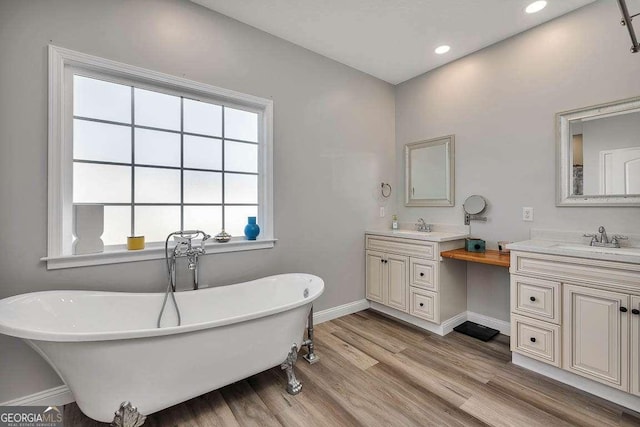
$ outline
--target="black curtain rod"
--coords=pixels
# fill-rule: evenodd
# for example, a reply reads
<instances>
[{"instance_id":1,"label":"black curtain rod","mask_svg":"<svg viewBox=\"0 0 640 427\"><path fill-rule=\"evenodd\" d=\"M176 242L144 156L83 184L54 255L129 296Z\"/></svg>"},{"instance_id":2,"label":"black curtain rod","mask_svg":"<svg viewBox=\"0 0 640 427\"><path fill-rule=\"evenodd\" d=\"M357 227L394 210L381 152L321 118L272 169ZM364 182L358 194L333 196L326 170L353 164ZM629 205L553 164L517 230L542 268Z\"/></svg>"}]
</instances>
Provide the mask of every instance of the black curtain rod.
<instances>
[{"instance_id":1,"label":"black curtain rod","mask_svg":"<svg viewBox=\"0 0 640 427\"><path fill-rule=\"evenodd\" d=\"M636 53L640 50L640 46L637 39L633 26L632 22L632 18L640 14L630 16L626 3L626 0L618 0L619 5L622 15L622 19L621 24L627 27L632 43L631 52Z\"/></svg>"}]
</instances>

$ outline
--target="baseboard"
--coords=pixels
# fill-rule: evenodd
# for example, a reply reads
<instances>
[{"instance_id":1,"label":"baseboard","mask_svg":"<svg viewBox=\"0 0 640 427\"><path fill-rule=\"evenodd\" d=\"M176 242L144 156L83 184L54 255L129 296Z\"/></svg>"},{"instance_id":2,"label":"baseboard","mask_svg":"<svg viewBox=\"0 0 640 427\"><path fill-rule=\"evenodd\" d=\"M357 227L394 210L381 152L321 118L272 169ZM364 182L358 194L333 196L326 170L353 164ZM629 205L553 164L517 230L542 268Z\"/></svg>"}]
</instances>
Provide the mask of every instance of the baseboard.
<instances>
[{"instance_id":1,"label":"baseboard","mask_svg":"<svg viewBox=\"0 0 640 427\"><path fill-rule=\"evenodd\" d=\"M363 299L349 303L327 309L322 311L314 312L314 324L318 324L351 314L368 309L370 307L369 300Z\"/></svg>"},{"instance_id":2,"label":"baseboard","mask_svg":"<svg viewBox=\"0 0 640 427\"><path fill-rule=\"evenodd\" d=\"M370 303L371 307L370 308L381 313L385 314L394 318L434 333L443 336L452 331L454 327L462 323L466 320L466 313L464 312L442 322L439 325L416 317L395 309L386 306L372 301Z\"/></svg>"},{"instance_id":3,"label":"baseboard","mask_svg":"<svg viewBox=\"0 0 640 427\"><path fill-rule=\"evenodd\" d=\"M530 358L514 352L512 355L512 363L516 365L535 372L604 399L615 403L640 413L640 398L625 392L616 389L564 370Z\"/></svg>"},{"instance_id":4,"label":"baseboard","mask_svg":"<svg viewBox=\"0 0 640 427\"><path fill-rule=\"evenodd\" d=\"M424 320L418 318L401 311L397 310L375 302L371 301L370 308L374 310L403 321L410 324L437 334L443 336L451 332L453 328L463 323L468 320L477 323L499 330L504 335L510 336L510 323L487 316L472 312L466 311L443 321L440 325Z\"/></svg>"},{"instance_id":5,"label":"baseboard","mask_svg":"<svg viewBox=\"0 0 640 427\"><path fill-rule=\"evenodd\" d=\"M442 335L445 335L453 331L455 327L463 323L467 320L467 312L463 312L451 318L446 320L441 323L442 331Z\"/></svg>"},{"instance_id":6,"label":"baseboard","mask_svg":"<svg viewBox=\"0 0 640 427\"><path fill-rule=\"evenodd\" d=\"M56 387L39 392L2 403L0 403L0 406L61 406L75 401L72 393L66 385L63 385Z\"/></svg>"},{"instance_id":7,"label":"baseboard","mask_svg":"<svg viewBox=\"0 0 640 427\"><path fill-rule=\"evenodd\" d=\"M501 334L508 336L511 334L510 322L505 321L501 320L477 313L469 311L467 311L467 320L473 322L495 329L499 330Z\"/></svg>"}]
</instances>

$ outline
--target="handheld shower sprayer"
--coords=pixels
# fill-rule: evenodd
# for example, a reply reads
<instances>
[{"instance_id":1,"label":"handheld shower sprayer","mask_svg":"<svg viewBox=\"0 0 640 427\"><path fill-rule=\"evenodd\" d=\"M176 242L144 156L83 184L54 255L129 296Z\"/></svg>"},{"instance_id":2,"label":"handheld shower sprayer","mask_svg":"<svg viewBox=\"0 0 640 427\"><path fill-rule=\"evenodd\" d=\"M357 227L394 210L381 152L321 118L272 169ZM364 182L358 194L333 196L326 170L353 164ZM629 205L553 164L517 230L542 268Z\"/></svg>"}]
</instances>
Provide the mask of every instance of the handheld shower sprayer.
<instances>
[{"instance_id":1,"label":"handheld shower sprayer","mask_svg":"<svg viewBox=\"0 0 640 427\"><path fill-rule=\"evenodd\" d=\"M199 289L199 256L206 254L205 245L207 240L212 237L208 234L201 230L182 230L170 233L165 240L165 256L168 278L168 285L160 312L158 317L157 326L159 328L169 294L170 294L177 313L178 321L178 327L181 323L181 315L174 293L176 290L176 261L178 257L186 257L188 261L188 269L193 271L193 290ZM169 240L173 237L176 243L170 254L169 250ZM192 242L201 235L201 241L199 246L194 247Z\"/></svg>"}]
</instances>

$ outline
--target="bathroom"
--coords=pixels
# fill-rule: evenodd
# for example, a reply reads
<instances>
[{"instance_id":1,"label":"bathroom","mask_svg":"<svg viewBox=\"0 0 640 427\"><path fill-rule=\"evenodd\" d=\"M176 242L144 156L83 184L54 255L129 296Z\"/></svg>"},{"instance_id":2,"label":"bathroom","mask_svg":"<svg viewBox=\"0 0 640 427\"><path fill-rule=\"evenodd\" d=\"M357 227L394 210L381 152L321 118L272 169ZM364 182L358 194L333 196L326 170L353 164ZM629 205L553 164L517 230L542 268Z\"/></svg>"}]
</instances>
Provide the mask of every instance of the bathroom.
<instances>
[{"instance_id":1,"label":"bathroom","mask_svg":"<svg viewBox=\"0 0 640 427\"><path fill-rule=\"evenodd\" d=\"M413 228L419 218L437 226L464 227L464 200L475 194L487 200L486 221L470 221L470 235L485 240L489 250L497 250L497 241L529 241L533 229L594 233L603 225L609 234L640 235L640 205L558 206L556 114L640 96L640 53L630 53L631 42L617 0L548 0L546 8L532 15L523 11L532 1L490 2L485 11L472 0L448 7L446 1L414 2L359 2L316 11L310 3L298 11L282 2L251 1L241 8L228 1L148 0L119 1L79 0L4 0L0 2L0 223L4 228L0 266L0 299L28 293L57 290L164 293L168 277L161 249L126 254L82 266L70 255L57 264L52 249L51 207L50 86L51 46L254 97L273 108L271 148L264 160L270 168L256 247L232 242L221 252L212 244L199 262L200 291L287 273L307 273L324 280L324 291L313 304L319 362L310 366L298 358L302 393L290 398L283 387L287 377L279 369L215 392L242 426L252 424L240 406L269 399L249 392L258 389L280 392L292 408L314 414L327 412L338 391L354 393L369 368L391 385L391 358L380 364L383 354L349 342L343 355L329 355L329 348L348 338L347 323L364 328L371 321L412 341L427 335L435 347L439 336L381 316L366 297L366 231L392 229L392 216L397 214L401 228ZM73 403L76 399L53 368L23 340L0 333L0 407L22 405L65 405L70 418L85 419ZM507 268L476 263L446 260L464 273L468 319L499 330L502 334L487 344L451 333L470 350L508 352L511 313L510 276ZM405 145L449 135L455 135L453 206L405 206ZM448 396L444 388L440 397L465 415L468 424L505 425L495 418L507 405L490 406L487 412L470 399ZM596 402L633 425L640 407L595 398L584 403L577 391L564 405L572 409ZM346 386L320 381L344 357L357 357L360 368ZM373 424L362 409L345 407L332 424ZM190 273L183 259L177 264L178 297L191 287ZM506 425L525 425L542 410L530 403ZM183 407L175 406L167 424L198 425ZM301 420L281 407L269 420L289 425ZM396 39L393 31L379 31L385 20L416 39ZM347 23L360 18L369 41L360 39ZM420 424L417 411L395 425ZM565 412L552 413L566 424L579 424ZM631 14L640 13L640 1L626 0ZM414 397L427 386L414 385L406 394ZM451 51L439 56L433 50L446 43ZM533 208L531 221L523 221L523 208ZM228 231L242 242L242 226ZM434 402L433 417L423 423L439 425ZM429 7L440 12L442 20L428 16ZM382 418L370 400L363 406ZM201 227L213 237L222 230ZM324 26L332 15L336 30ZM236 221L244 225L247 214ZM261 351L246 344L247 351Z\"/></svg>"}]
</instances>

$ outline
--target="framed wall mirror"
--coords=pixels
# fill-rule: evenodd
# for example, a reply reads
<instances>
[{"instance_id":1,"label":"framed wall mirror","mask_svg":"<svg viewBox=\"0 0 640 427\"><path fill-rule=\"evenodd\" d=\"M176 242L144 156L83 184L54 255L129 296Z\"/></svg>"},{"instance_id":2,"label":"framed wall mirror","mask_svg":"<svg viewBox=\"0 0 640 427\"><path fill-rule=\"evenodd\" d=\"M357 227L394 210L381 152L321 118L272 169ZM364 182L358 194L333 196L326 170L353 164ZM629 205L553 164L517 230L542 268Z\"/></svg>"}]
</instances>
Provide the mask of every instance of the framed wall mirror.
<instances>
[{"instance_id":1,"label":"framed wall mirror","mask_svg":"<svg viewBox=\"0 0 640 427\"><path fill-rule=\"evenodd\" d=\"M405 187L406 191L405 206L454 206L454 147L455 141L454 134L429 140L412 143L405 145Z\"/></svg>"},{"instance_id":2,"label":"framed wall mirror","mask_svg":"<svg viewBox=\"0 0 640 427\"><path fill-rule=\"evenodd\" d=\"M560 113L556 115L558 157L557 188L557 206L640 206L640 97Z\"/></svg>"}]
</instances>

